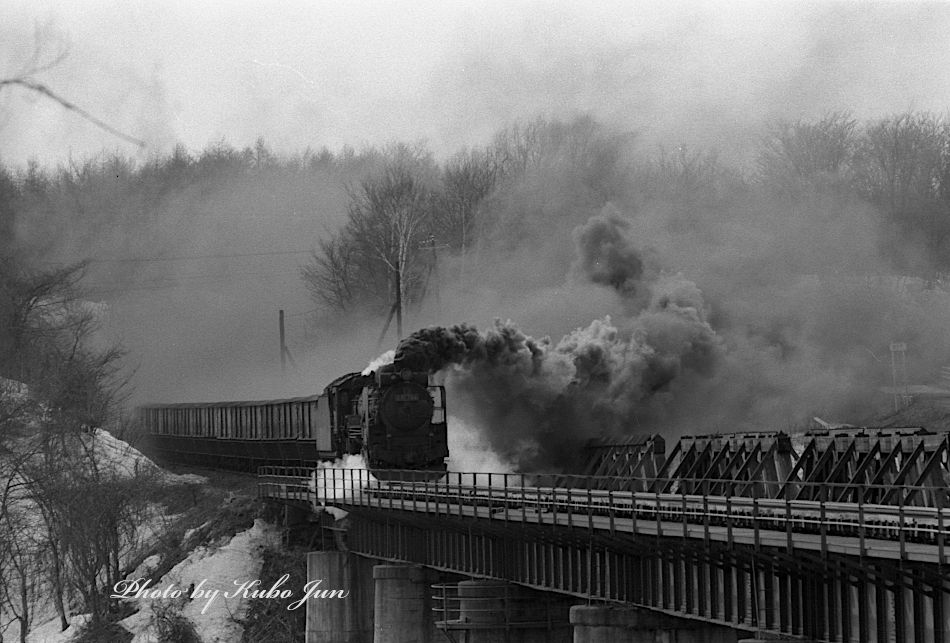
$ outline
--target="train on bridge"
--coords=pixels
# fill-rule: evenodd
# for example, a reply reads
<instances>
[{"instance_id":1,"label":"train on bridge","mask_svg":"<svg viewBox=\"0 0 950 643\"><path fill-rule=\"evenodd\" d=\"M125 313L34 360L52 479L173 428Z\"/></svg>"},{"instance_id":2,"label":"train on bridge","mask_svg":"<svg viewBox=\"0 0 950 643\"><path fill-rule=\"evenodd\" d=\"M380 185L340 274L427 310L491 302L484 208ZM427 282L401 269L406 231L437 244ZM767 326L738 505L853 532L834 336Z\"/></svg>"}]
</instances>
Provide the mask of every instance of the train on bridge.
<instances>
[{"instance_id":1,"label":"train on bridge","mask_svg":"<svg viewBox=\"0 0 950 643\"><path fill-rule=\"evenodd\" d=\"M587 446L587 468L583 474L449 472L441 478L417 481L410 472L388 471L385 476L350 469L316 470L267 467L260 471L261 496L313 505L351 504L414 511L434 510L497 519L533 519L543 522L560 513L575 519L695 525L729 531L740 530L819 535L818 545L829 537L862 538L901 542L901 547L919 544L934 545L946 535L950 519L945 513L950 507L950 434L931 432L918 427L884 428L845 427L792 435L779 432L743 433L682 437L667 455L664 440L656 435L590 442Z\"/></svg>"},{"instance_id":2,"label":"train on bridge","mask_svg":"<svg viewBox=\"0 0 950 643\"><path fill-rule=\"evenodd\" d=\"M258 475L259 496L314 512L330 506L347 512L351 519L332 528L341 547L364 556L422 565L481 578L491 578L583 598L624 603L767 634L832 642L948 643L950 631L950 434L913 427L825 427L808 433L757 432L682 437L668 452L661 437L651 436L591 444L586 475L448 472L438 479L380 478L365 470L263 468Z\"/></svg>"},{"instance_id":3,"label":"train on bridge","mask_svg":"<svg viewBox=\"0 0 950 643\"><path fill-rule=\"evenodd\" d=\"M258 473L259 496L318 513L326 506L347 512L350 518L331 527L338 546L363 556L424 566L479 578L490 578L590 600L633 605L765 635L851 643L950 642L950 434L913 427L880 428L829 426L807 433L758 432L683 437L668 451L658 435L590 444L586 475L519 473L447 473L437 479L419 480L393 472L383 480L366 470L265 468Z\"/></svg>"},{"instance_id":4,"label":"train on bridge","mask_svg":"<svg viewBox=\"0 0 950 643\"><path fill-rule=\"evenodd\" d=\"M446 470L445 459L448 455L445 388L429 384L428 373L410 371L391 363L367 374L351 373L335 379L319 395L276 400L143 405L136 412L147 436L146 450L162 461L251 471L270 465L311 467L349 455L362 454L368 467L382 478L387 470L414 470L420 478L438 477Z\"/></svg>"}]
</instances>

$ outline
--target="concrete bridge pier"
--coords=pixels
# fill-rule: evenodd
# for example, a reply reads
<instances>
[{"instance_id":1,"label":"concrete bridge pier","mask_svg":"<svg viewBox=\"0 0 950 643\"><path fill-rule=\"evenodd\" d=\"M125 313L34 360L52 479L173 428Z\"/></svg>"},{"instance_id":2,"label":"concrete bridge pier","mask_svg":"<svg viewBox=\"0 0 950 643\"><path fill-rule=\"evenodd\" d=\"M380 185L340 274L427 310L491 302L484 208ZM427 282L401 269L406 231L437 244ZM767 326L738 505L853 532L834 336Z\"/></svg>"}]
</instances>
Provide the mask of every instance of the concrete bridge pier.
<instances>
[{"instance_id":1,"label":"concrete bridge pier","mask_svg":"<svg viewBox=\"0 0 950 643\"><path fill-rule=\"evenodd\" d=\"M310 597L306 601L306 643L370 643L373 639L374 585L371 581L373 561L342 551L310 552L307 557L307 577ZM334 589L345 593L333 594Z\"/></svg>"},{"instance_id":2,"label":"concrete bridge pier","mask_svg":"<svg viewBox=\"0 0 950 643\"><path fill-rule=\"evenodd\" d=\"M420 565L375 565L373 572L375 591L374 628L373 643L435 643L442 640L433 618L431 585L438 580L438 575Z\"/></svg>"},{"instance_id":3,"label":"concrete bridge pier","mask_svg":"<svg viewBox=\"0 0 950 643\"><path fill-rule=\"evenodd\" d=\"M755 634L752 638L745 638L739 639L738 643L818 643L818 642L810 639L794 638L771 634L766 632Z\"/></svg>"},{"instance_id":4,"label":"concrete bridge pier","mask_svg":"<svg viewBox=\"0 0 950 643\"><path fill-rule=\"evenodd\" d=\"M609 605L578 605L570 609L570 621L574 628L573 643L736 643L738 638L736 631L730 628L674 617L644 609Z\"/></svg>"},{"instance_id":5,"label":"concrete bridge pier","mask_svg":"<svg viewBox=\"0 0 950 643\"><path fill-rule=\"evenodd\" d=\"M939 613L942 618L938 619L943 622L935 622L935 627L939 628L942 627L944 632L950 632L950 583L946 582L943 585L943 592L938 592L935 601L939 602Z\"/></svg>"},{"instance_id":6,"label":"concrete bridge pier","mask_svg":"<svg viewBox=\"0 0 950 643\"><path fill-rule=\"evenodd\" d=\"M454 587L440 586L444 591L441 608L445 620L439 622L439 627L459 643L571 643L571 630L568 615L572 599L547 595L514 584L491 580L469 580L459 582Z\"/></svg>"}]
</instances>

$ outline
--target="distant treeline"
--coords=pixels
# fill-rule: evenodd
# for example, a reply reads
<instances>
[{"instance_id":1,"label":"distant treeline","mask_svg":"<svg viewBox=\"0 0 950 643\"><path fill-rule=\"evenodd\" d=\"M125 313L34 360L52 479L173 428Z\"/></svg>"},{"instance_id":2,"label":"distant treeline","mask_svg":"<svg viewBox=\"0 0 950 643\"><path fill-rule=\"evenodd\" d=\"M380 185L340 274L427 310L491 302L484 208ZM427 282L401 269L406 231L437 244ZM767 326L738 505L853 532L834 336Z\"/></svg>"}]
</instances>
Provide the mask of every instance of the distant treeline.
<instances>
[{"instance_id":1,"label":"distant treeline","mask_svg":"<svg viewBox=\"0 0 950 643\"><path fill-rule=\"evenodd\" d=\"M862 123L841 111L818 119L773 123L762 130L753 163L741 168L721 162L714 150L693 150L673 140L669 149L644 148L634 132L622 132L586 116L567 121L539 119L501 129L490 143L437 161L424 144L312 151L287 156L274 153L263 140L241 150L220 141L197 153L178 146L170 153L138 162L116 154L62 162L57 168L0 166L0 253L28 261L65 255L72 259L100 252L107 241L110 252L144 252L140 231L165 229L218 212L254 211L275 226L288 226L289 235L270 238L270 250L284 238L317 250L302 274L319 306L337 311L386 312L397 298L405 306L424 299L434 262L440 256L469 254L476 250L511 251L543 243L556 249L547 255L554 266L564 257L557 247L570 245L569 231L609 203L631 216L661 220L664 234L678 235L707 231L715 238L721 230L781 212L794 219L797 208L822 212L806 220L832 222L847 209L849 226L864 219L867 230L876 230L877 253L858 262L875 272L918 276L931 283L950 266L950 120L928 113L905 113ZM148 247L149 256L177 247L175 240L158 233Z\"/></svg>"}]
</instances>

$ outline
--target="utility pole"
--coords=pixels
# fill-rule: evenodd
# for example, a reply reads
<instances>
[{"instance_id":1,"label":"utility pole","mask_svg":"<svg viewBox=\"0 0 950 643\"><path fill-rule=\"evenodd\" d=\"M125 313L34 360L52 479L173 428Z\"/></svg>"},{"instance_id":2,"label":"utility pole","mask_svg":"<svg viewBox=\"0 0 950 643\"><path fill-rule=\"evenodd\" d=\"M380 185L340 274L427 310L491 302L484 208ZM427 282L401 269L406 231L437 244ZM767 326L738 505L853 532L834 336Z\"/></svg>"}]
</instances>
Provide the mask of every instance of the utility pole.
<instances>
[{"instance_id":1,"label":"utility pole","mask_svg":"<svg viewBox=\"0 0 950 643\"><path fill-rule=\"evenodd\" d=\"M280 349L281 369L284 374L286 370L286 351L285 334L284 309L279 309L279 331Z\"/></svg>"},{"instance_id":2,"label":"utility pole","mask_svg":"<svg viewBox=\"0 0 950 643\"><path fill-rule=\"evenodd\" d=\"M447 247L447 245L437 245L437 240L435 235L429 235L425 242L431 250L432 254L432 263L430 267L429 274L426 285L428 286L429 279L434 275L435 283L434 291L437 311L437 314L441 317L441 309L440 284L438 268L438 260L437 249ZM464 257L464 249L463 254Z\"/></svg>"},{"instance_id":3,"label":"utility pole","mask_svg":"<svg viewBox=\"0 0 950 643\"><path fill-rule=\"evenodd\" d=\"M279 327L280 353L282 374L286 372L286 362L289 360L292 366L296 369L296 364L286 344L285 334L284 309L279 309Z\"/></svg>"},{"instance_id":4,"label":"utility pole","mask_svg":"<svg viewBox=\"0 0 950 643\"><path fill-rule=\"evenodd\" d=\"M894 391L894 395L895 411L899 411L907 402L909 398L907 381L906 354L907 345L903 342L895 342L890 344L892 373L892 380Z\"/></svg>"}]
</instances>

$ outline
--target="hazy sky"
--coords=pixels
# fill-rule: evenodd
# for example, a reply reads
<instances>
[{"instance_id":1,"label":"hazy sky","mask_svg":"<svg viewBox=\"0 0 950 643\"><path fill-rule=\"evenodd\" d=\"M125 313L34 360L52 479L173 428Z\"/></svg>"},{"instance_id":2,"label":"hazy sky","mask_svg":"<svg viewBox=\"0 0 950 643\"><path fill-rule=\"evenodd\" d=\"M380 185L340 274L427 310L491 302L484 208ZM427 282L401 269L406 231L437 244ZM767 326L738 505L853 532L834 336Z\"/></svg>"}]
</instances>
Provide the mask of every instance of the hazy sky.
<instances>
[{"instance_id":1,"label":"hazy sky","mask_svg":"<svg viewBox=\"0 0 950 643\"><path fill-rule=\"evenodd\" d=\"M494 131L514 119L588 112L642 133L646 141L672 146L685 142L729 152L741 147L756 124L774 117L805 118L832 109L849 109L859 116L879 116L906 109L944 111L950 103L950 3L689 3L471 2L290 2L96 1L49 2L5 0L0 5L0 74L13 76L29 65L37 28L48 53L66 42L69 57L36 78L114 127L146 141L150 151L165 151L178 141L195 150L222 138L239 147L261 137L281 152L424 138L438 154L486 141ZM18 164L33 156L48 164L108 149L142 153L47 100L10 87L0 92L0 159Z\"/></svg>"}]
</instances>

